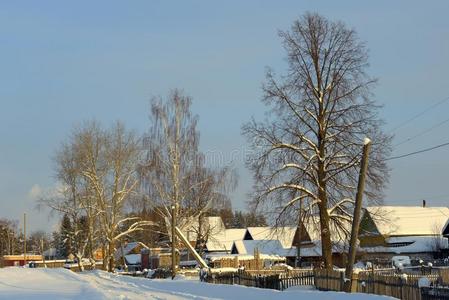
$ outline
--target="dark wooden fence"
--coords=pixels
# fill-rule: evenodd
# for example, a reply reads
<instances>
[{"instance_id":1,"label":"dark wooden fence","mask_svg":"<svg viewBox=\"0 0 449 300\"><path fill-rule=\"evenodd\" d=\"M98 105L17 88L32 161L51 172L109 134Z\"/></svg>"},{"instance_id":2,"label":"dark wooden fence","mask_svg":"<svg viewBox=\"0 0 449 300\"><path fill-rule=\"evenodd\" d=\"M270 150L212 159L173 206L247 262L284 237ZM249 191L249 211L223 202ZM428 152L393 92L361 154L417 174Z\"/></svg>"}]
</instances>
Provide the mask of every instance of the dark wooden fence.
<instances>
[{"instance_id":1,"label":"dark wooden fence","mask_svg":"<svg viewBox=\"0 0 449 300\"><path fill-rule=\"evenodd\" d=\"M414 300L419 300L424 299L422 296L423 291L419 287L418 282L420 278L424 277L423 275L409 274L394 274L370 272L361 272L357 274L353 274L351 292L365 293L389 296L401 299ZM329 291L343 291L344 281L344 272L333 270L314 270L315 282L315 287L320 290ZM429 280L430 284L435 287L429 289L435 293L440 279L439 275L426 275L425 277ZM445 291L438 292L438 298L425 298L428 299L449 299L443 297Z\"/></svg>"},{"instance_id":2,"label":"dark wooden fence","mask_svg":"<svg viewBox=\"0 0 449 300\"><path fill-rule=\"evenodd\" d=\"M290 287L295 286L314 286L315 284L315 276L313 271L312 270L304 271L292 273L292 275L288 274L282 275L280 275L279 281L280 279L281 286L280 290L284 290Z\"/></svg>"},{"instance_id":3,"label":"dark wooden fence","mask_svg":"<svg viewBox=\"0 0 449 300\"><path fill-rule=\"evenodd\" d=\"M355 283L357 292L374 294L379 295L384 295L402 299L417 300L421 300L421 292L418 283L419 278L423 276L410 275L406 276L400 275L389 275L377 274L369 272L364 272L359 274ZM427 276L431 282L435 282L439 278L434 276L433 277Z\"/></svg>"},{"instance_id":4,"label":"dark wooden fence","mask_svg":"<svg viewBox=\"0 0 449 300\"><path fill-rule=\"evenodd\" d=\"M273 289L280 290L284 290L292 286L305 285L314 285L314 276L313 271L308 271L304 272L300 272L286 276L282 274L266 275L253 275L247 272L229 273L209 273L206 278L206 282L220 284L235 284L253 287Z\"/></svg>"},{"instance_id":5,"label":"dark wooden fence","mask_svg":"<svg viewBox=\"0 0 449 300\"><path fill-rule=\"evenodd\" d=\"M265 275L254 275L248 272L228 273L209 273L206 279L207 282L221 284L235 284L253 287L281 290L281 291L293 286L304 285L312 285L319 290L328 291L343 291L345 278L343 272L335 270L329 270L316 269L314 270L305 270L281 274ZM380 274L372 272L361 272L358 274L353 274L352 283L352 292L365 293L389 296L401 299L412 300L443 299L449 299L449 288L445 288L439 287L440 279L439 275L426 275L432 287L428 288L419 288L418 281L423 275Z\"/></svg>"},{"instance_id":6,"label":"dark wooden fence","mask_svg":"<svg viewBox=\"0 0 449 300\"><path fill-rule=\"evenodd\" d=\"M316 288L323 291L343 291L344 283L344 272L336 271L337 270L314 269L315 286Z\"/></svg>"},{"instance_id":7,"label":"dark wooden fence","mask_svg":"<svg viewBox=\"0 0 449 300\"><path fill-rule=\"evenodd\" d=\"M421 300L448 299L449 299L449 288L445 287L423 287L425 288L421 288Z\"/></svg>"},{"instance_id":8,"label":"dark wooden fence","mask_svg":"<svg viewBox=\"0 0 449 300\"><path fill-rule=\"evenodd\" d=\"M247 286L252 287L264 288L280 290L281 288L280 280L280 275L269 275L265 276L257 275L256 276L243 272L239 272L237 273L215 273L209 274L206 278L206 282L218 284L235 284Z\"/></svg>"}]
</instances>

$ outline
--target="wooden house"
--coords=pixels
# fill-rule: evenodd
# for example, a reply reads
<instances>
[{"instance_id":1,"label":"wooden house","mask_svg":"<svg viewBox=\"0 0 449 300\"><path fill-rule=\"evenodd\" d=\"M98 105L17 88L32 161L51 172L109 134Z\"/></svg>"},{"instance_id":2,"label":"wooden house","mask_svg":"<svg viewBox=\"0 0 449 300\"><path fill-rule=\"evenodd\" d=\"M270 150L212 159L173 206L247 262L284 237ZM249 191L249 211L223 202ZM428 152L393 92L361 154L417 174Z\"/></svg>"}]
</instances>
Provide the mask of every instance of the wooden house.
<instances>
[{"instance_id":1,"label":"wooden house","mask_svg":"<svg viewBox=\"0 0 449 300\"><path fill-rule=\"evenodd\" d=\"M21 255L6 255L0 258L0 266L2 267L17 266L24 266L25 262L25 258L23 254ZM33 261L42 261L44 256L40 255L28 254L26 256L26 261L27 263Z\"/></svg>"},{"instance_id":2,"label":"wooden house","mask_svg":"<svg viewBox=\"0 0 449 300\"><path fill-rule=\"evenodd\" d=\"M114 257L117 265L120 266L126 265L130 271L139 270L141 269L141 253L142 249L147 249L147 246L140 242L129 242L124 245L117 248Z\"/></svg>"},{"instance_id":3,"label":"wooden house","mask_svg":"<svg viewBox=\"0 0 449 300\"><path fill-rule=\"evenodd\" d=\"M374 206L365 208L360 227L360 250L364 255L366 259L380 259L389 260L393 256L400 254L409 256L413 258L431 259L438 255L443 251L448 248L448 241L444 234L447 230L449 234L448 222L449 218L449 208L443 207L399 206Z\"/></svg>"}]
</instances>

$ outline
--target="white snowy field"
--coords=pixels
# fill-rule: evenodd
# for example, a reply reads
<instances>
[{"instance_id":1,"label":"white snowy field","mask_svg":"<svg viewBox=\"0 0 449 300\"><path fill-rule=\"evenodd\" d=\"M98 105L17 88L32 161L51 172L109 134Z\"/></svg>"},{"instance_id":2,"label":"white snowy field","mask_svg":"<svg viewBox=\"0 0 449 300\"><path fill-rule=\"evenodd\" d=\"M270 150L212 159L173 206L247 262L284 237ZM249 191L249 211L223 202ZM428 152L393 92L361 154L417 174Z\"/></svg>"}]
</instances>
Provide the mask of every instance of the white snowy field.
<instances>
[{"instance_id":1,"label":"white snowy field","mask_svg":"<svg viewBox=\"0 0 449 300\"><path fill-rule=\"evenodd\" d=\"M234 285L219 285L203 283L196 280L154 280L110 274L102 271L93 271L80 274L64 269L33 269L12 267L0 269L0 299L171 299L243 299L248 300L255 299L259 300L278 299L286 300L295 299L327 300L334 299L365 299L369 300L382 299L393 299L386 297L362 294L349 294L330 292L321 292L312 290L297 288L282 292L271 290L252 288Z\"/></svg>"}]
</instances>

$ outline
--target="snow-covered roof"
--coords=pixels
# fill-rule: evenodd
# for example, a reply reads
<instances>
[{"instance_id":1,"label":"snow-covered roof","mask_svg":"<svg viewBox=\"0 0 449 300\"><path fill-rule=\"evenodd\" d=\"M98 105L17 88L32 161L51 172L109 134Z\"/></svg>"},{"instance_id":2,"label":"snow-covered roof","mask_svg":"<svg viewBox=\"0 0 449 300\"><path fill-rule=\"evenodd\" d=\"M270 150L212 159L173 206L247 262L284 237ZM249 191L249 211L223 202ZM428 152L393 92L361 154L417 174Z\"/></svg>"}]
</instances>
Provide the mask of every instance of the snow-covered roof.
<instances>
[{"instance_id":1,"label":"snow-covered roof","mask_svg":"<svg viewBox=\"0 0 449 300\"><path fill-rule=\"evenodd\" d=\"M127 264L130 265L137 265L141 264L141 255L139 254L127 254L129 255L125 255L125 259Z\"/></svg>"},{"instance_id":2,"label":"snow-covered roof","mask_svg":"<svg viewBox=\"0 0 449 300\"><path fill-rule=\"evenodd\" d=\"M379 234L386 236L411 236L416 235L420 236L431 235L437 235L442 233L445 226L449 219L449 208L445 207L432 207L410 206L374 206L366 208L366 212L369 214L377 229Z\"/></svg>"},{"instance_id":3,"label":"snow-covered roof","mask_svg":"<svg viewBox=\"0 0 449 300\"><path fill-rule=\"evenodd\" d=\"M317 242L319 243L314 244L311 246L305 247L301 247L300 249L300 253L301 257L317 257L321 256L322 251L321 247L321 243ZM296 253L297 253L297 247L293 247L292 250L293 251Z\"/></svg>"},{"instance_id":4,"label":"snow-covered roof","mask_svg":"<svg viewBox=\"0 0 449 300\"><path fill-rule=\"evenodd\" d=\"M270 227L247 227L247 231L251 237L255 240L272 240L276 239L280 241L280 242L284 248L289 248L292 246L294 238L297 228L296 226L274 227Z\"/></svg>"},{"instance_id":5,"label":"snow-covered roof","mask_svg":"<svg viewBox=\"0 0 449 300\"><path fill-rule=\"evenodd\" d=\"M213 262L222 259L233 259L237 256L239 261L246 260L250 260L254 259L254 255L244 254L232 254L220 255L214 254L210 255L210 254L205 257L210 261ZM274 255L260 254L259 258L262 259L266 260L281 261L285 261L286 259L285 257L277 255Z\"/></svg>"},{"instance_id":6,"label":"snow-covered roof","mask_svg":"<svg viewBox=\"0 0 449 300\"><path fill-rule=\"evenodd\" d=\"M218 233L210 235L206 244L206 248L210 251L230 251L232 247L234 241L238 240L242 240L246 233L246 229L226 229Z\"/></svg>"},{"instance_id":7,"label":"snow-covered roof","mask_svg":"<svg viewBox=\"0 0 449 300\"><path fill-rule=\"evenodd\" d=\"M336 221L331 220L329 224L330 228L331 236L331 242L334 244L344 243L349 240L348 236L350 236L351 228L351 223L347 221L341 220L338 227ZM321 241L321 235L320 220L319 216L308 216L304 222L304 226L312 242Z\"/></svg>"},{"instance_id":8,"label":"snow-covered roof","mask_svg":"<svg viewBox=\"0 0 449 300\"><path fill-rule=\"evenodd\" d=\"M259 253L268 255L291 256L297 255L293 248L284 248L279 240L241 240L239 241L235 241L232 247L232 253L235 254L250 254L250 255L254 254L255 249L258 249Z\"/></svg>"},{"instance_id":9,"label":"snow-covered roof","mask_svg":"<svg viewBox=\"0 0 449 300\"><path fill-rule=\"evenodd\" d=\"M301 246L300 253L301 257L317 257L322 256L322 246L321 241L315 241L311 244ZM332 253L346 253L349 251L348 246L349 248L348 242L344 242L343 241L339 242L334 242L332 245ZM297 248L292 246L291 250L295 253L297 253Z\"/></svg>"},{"instance_id":10,"label":"snow-covered roof","mask_svg":"<svg viewBox=\"0 0 449 300\"><path fill-rule=\"evenodd\" d=\"M140 242L128 242L127 244L123 246L123 251L125 255L129 253L135 249L136 247L141 246L145 246Z\"/></svg>"},{"instance_id":11,"label":"snow-covered roof","mask_svg":"<svg viewBox=\"0 0 449 300\"><path fill-rule=\"evenodd\" d=\"M143 248L147 248L143 243L139 242L128 242L127 244L123 245L123 255L125 255L125 256L132 253L134 250L134 249L138 248L142 249ZM120 246L116 249L114 256L116 260L120 259L122 256L122 250ZM138 255L140 256L140 249Z\"/></svg>"},{"instance_id":12,"label":"snow-covered roof","mask_svg":"<svg viewBox=\"0 0 449 300\"><path fill-rule=\"evenodd\" d=\"M246 232L246 229L242 228L234 228L232 229L226 229L225 232L225 236L226 240L233 240L231 241L238 240L243 240L244 236Z\"/></svg>"}]
</instances>

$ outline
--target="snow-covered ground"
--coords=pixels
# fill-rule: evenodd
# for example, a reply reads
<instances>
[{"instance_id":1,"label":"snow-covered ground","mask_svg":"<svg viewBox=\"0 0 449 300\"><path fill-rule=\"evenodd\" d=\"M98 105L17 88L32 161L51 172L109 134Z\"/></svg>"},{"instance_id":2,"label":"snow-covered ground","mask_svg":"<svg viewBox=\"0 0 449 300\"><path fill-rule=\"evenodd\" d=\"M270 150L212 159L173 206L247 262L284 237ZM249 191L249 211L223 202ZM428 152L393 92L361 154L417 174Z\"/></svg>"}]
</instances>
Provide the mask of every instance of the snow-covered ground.
<instances>
[{"instance_id":1,"label":"snow-covered ground","mask_svg":"<svg viewBox=\"0 0 449 300\"><path fill-rule=\"evenodd\" d=\"M308 287L296 287L283 292L239 286L207 284L194 280L155 280L117 275L99 271L86 272L82 274L74 273L65 269L33 269L12 267L0 269L0 299L171 299L243 299L248 300L255 299L259 300L278 299L284 300L297 299L325 300L330 299L366 299L371 300L392 298L362 294L349 294L330 292L320 292L312 290Z\"/></svg>"}]
</instances>

